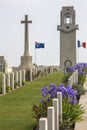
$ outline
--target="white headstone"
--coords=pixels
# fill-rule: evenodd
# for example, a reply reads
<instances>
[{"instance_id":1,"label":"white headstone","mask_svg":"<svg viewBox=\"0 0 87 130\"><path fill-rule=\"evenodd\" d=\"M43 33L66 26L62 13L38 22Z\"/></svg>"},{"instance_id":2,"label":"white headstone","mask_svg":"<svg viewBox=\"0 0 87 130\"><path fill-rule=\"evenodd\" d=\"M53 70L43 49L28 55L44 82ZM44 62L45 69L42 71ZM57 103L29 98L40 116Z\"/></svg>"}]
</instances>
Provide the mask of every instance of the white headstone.
<instances>
[{"instance_id":1,"label":"white headstone","mask_svg":"<svg viewBox=\"0 0 87 130\"><path fill-rule=\"evenodd\" d=\"M11 76L11 85L13 91L14 89L14 73L12 71Z\"/></svg>"},{"instance_id":2,"label":"white headstone","mask_svg":"<svg viewBox=\"0 0 87 130\"><path fill-rule=\"evenodd\" d=\"M50 74L48 72L48 67L44 68L46 69L46 75Z\"/></svg>"},{"instance_id":3,"label":"white headstone","mask_svg":"<svg viewBox=\"0 0 87 130\"><path fill-rule=\"evenodd\" d=\"M59 112L58 103L58 99L53 99L53 105L54 109L55 113L54 111L55 117L55 130L59 130Z\"/></svg>"},{"instance_id":4,"label":"white headstone","mask_svg":"<svg viewBox=\"0 0 87 130\"><path fill-rule=\"evenodd\" d=\"M48 130L55 130L54 119L55 118L54 115L55 117L54 112L54 107L48 107L47 112L48 124Z\"/></svg>"},{"instance_id":5,"label":"white headstone","mask_svg":"<svg viewBox=\"0 0 87 130\"><path fill-rule=\"evenodd\" d=\"M44 73L44 67L43 65L42 69L43 75Z\"/></svg>"},{"instance_id":6,"label":"white headstone","mask_svg":"<svg viewBox=\"0 0 87 130\"><path fill-rule=\"evenodd\" d=\"M16 83L14 83L16 88L18 88L18 71L15 71L14 76L15 80L14 78L15 82Z\"/></svg>"},{"instance_id":7,"label":"white headstone","mask_svg":"<svg viewBox=\"0 0 87 130\"><path fill-rule=\"evenodd\" d=\"M18 78L19 76L19 86L22 87L22 71L20 69L18 74L19 74Z\"/></svg>"},{"instance_id":8,"label":"white headstone","mask_svg":"<svg viewBox=\"0 0 87 130\"><path fill-rule=\"evenodd\" d=\"M77 83L76 82L75 71L72 76L73 76L73 84Z\"/></svg>"},{"instance_id":9,"label":"white headstone","mask_svg":"<svg viewBox=\"0 0 87 130\"><path fill-rule=\"evenodd\" d=\"M6 92L6 75L4 74L2 74L2 94L5 94Z\"/></svg>"},{"instance_id":10,"label":"white headstone","mask_svg":"<svg viewBox=\"0 0 87 130\"><path fill-rule=\"evenodd\" d=\"M7 86L10 86L10 73L7 73L7 77L6 75L7 79Z\"/></svg>"},{"instance_id":11,"label":"white headstone","mask_svg":"<svg viewBox=\"0 0 87 130\"><path fill-rule=\"evenodd\" d=\"M51 66L50 69L50 73L53 73L53 66Z\"/></svg>"},{"instance_id":12,"label":"white headstone","mask_svg":"<svg viewBox=\"0 0 87 130\"><path fill-rule=\"evenodd\" d=\"M78 83L78 70L76 70L75 73L76 79L76 83Z\"/></svg>"},{"instance_id":13,"label":"white headstone","mask_svg":"<svg viewBox=\"0 0 87 130\"><path fill-rule=\"evenodd\" d=\"M39 130L48 130L48 127L47 118L40 118L39 123Z\"/></svg>"},{"instance_id":14,"label":"white headstone","mask_svg":"<svg viewBox=\"0 0 87 130\"><path fill-rule=\"evenodd\" d=\"M30 70L30 81L32 81L32 67Z\"/></svg>"},{"instance_id":15,"label":"white headstone","mask_svg":"<svg viewBox=\"0 0 87 130\"><path fill-rule=\"evenodd\" d=\"M19 83L18 82L18 71L15 71L15 82Z\"/></svg>"},{"instance_id":16,"label":"white headstone","mask_svg":"<svg viewBox=\"0 0 87 130\"><path fill-rule=\"evenodd\" d=\"M72 74L71 76L71 86L72 86L74 82L74 78Z\"/></svg>"},{"instance_id":17,"label":"white headstone","mask_svg":"<svg viewBox=\"0 0 87 130\"><path fill-rule=\"evenodd\" d=\"M70 77L68 80L68 85L72 86L72 79Z\"/></svg>"},{"instance_id":18,"label":"white headstone","mask_svg":"<svg viewBox=\"0 0 87 130\"><path fill-rule=\"evenodd\" d=\"M62 122L62 93L61 92L57 92L57 96L59 103L58 107L59 105L59 120L61 124Z\"/></svg>"},{"instance_id":19,"label":"white headstone","mask_svg":"<svg viewBox=\"0 0 87 130\"><path fill-rule=\"evenodd\" d=\"M34 72L35 70L35 74L33 75L35 75L35 79L37 79L38 68L36 66Z\"/></svg>"},{"instance_id":20,"label":"white headstone","mask_svg":"<svg viewBox=\"0 0 87 130\"><path fill-rule=\"evenodd\" d=\"M23 68L22 73L22 82L25 82L25 70Z\"/></svg>"},{"instance_id":21,"label":"white headstone","mask_svg":"<svg viewBox=\"0 0 87 130\"><path fill-rule=\"evenodd\" d=\"M77 84L78 82L78 70L75 71L77 72L76 74L77 80Z\"/></svg>"}]
</instances>

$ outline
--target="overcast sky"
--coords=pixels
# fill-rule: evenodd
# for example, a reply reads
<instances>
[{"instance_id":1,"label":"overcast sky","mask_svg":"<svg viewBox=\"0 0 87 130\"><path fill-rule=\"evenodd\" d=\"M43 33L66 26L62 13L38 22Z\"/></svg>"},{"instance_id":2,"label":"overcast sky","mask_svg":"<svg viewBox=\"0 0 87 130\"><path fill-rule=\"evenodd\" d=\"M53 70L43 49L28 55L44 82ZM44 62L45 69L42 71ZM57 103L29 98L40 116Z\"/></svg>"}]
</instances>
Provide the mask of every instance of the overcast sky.
<instances>
[{"instance_id":1,"label":"overcast sky","mask_svg":"<svg viewBox=\"0 0 87 130\"><path fill-rule=\"evenodd\" d=\"M0 56L4 56L7 61L9 66L19 66L20 64L20 57L23 55L24 51L24 24L20 24L21 20L24 20L24 15L28 15L29 20L32 20L32 24L29 24L29 52L30 54L33 58L33 64L35 61L35 41L42 42L46 43L45 44L45 48L43 49L37 49L36 52L36 63L39 65L59 65L59 33L57 30L57 25L60 25L60 11L62 8L62 6L69 5L73 6L76 11L76 22L79 26L79 30L76 31L76 37L81 41L87 41L87 0L0 0ZM81 48L79 50L79 58L80 62L87 62L87 49Z\"/></svg>"}]
</instances>

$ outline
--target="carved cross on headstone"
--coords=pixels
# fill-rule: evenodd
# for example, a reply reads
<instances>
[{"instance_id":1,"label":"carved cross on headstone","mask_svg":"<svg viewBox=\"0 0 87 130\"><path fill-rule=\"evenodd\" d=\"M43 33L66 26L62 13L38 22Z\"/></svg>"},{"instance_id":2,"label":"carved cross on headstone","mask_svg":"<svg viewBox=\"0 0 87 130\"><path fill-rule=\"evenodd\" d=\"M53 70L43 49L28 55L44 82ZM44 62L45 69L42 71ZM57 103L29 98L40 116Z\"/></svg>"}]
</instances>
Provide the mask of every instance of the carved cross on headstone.
<instances>
[{"instance_id":1,"label":"carved cross on headstone","mask_svg":"<svg viewBox=\"0 0 87 130\"><path fill-rule=\"evenodd\" d=\"M20 22L25 24L25 37L24 50L24 56L29 56L29 50L28 37L28 23L32 23L31 19L29 22L28 19L28 15L25 15L25 21L22 21Z\"/></svg>"}]
</instances>

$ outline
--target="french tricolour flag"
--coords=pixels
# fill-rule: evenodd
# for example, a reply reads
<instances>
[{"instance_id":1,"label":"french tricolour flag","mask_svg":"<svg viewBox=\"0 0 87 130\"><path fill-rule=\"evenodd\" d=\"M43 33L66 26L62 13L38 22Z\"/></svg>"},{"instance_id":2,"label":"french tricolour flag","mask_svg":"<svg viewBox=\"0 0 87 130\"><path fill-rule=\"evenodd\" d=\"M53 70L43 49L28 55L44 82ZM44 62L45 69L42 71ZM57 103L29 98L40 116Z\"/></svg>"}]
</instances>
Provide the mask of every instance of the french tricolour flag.
<instances>
[{"instance_id":1,"label":"french tricolour flag","mask_svg":"<svg viewBox=\"0 0 87 130\"><path fill-rule=\"evenodd\" d=\"M81 47L86 48L86 42L82 42L82 44L79 40L77 41L78 47Z\"/></svg>"}]
</instances>

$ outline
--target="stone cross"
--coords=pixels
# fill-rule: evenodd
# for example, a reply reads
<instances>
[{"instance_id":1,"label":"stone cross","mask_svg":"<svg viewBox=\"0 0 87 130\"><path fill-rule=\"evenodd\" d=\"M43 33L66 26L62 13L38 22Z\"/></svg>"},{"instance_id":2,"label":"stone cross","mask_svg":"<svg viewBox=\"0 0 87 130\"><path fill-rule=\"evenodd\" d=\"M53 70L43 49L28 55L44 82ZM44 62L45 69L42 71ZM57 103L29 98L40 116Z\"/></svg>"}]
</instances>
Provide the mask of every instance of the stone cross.
<instances>
[{"instance_id":1,"label":"stone cross","mask_svg":"<svg viewBox=\"0 0 87 130\"><path fill-rule=\"evenodd\" d=\"M28 42L28 23L32 23L31 19L29 22L28 19L28 15L25 15L25 21L22 21L20 22L25 24L25 37L24 50L24 56L29 56L29 48L28 45L29 47Z\"/></svg>"}]
</instances>

